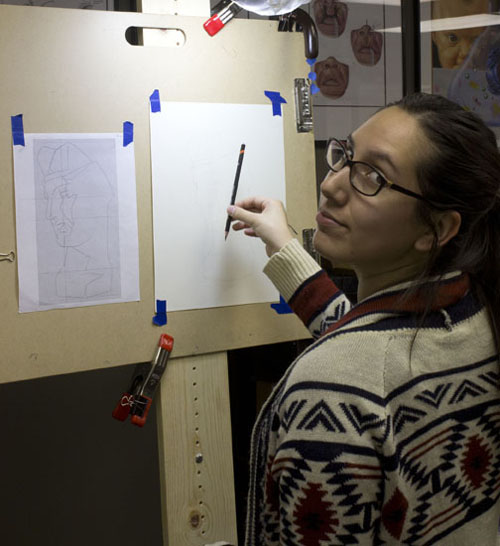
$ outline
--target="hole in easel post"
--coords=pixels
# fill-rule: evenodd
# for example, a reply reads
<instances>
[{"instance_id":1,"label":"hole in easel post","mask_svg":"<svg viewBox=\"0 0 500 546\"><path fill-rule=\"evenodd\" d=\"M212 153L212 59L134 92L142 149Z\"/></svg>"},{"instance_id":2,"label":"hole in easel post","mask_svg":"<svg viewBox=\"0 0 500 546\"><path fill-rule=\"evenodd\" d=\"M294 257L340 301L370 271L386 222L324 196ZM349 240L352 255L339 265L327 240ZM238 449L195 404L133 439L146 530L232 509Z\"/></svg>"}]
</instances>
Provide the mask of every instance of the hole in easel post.
<instances>
[{"instance_id":1,"label":"hole in easel post","mask_svg":"<svg viewBox=\"0 0 500 546\"><path fill-rule=\"evenodd\" d=\"M186 41L186 35L181 29L175 28L143 27L129 27L125 32L125 40L131 45L136 46L157 47L183 47Z\"/></svg>"}]
</instances>

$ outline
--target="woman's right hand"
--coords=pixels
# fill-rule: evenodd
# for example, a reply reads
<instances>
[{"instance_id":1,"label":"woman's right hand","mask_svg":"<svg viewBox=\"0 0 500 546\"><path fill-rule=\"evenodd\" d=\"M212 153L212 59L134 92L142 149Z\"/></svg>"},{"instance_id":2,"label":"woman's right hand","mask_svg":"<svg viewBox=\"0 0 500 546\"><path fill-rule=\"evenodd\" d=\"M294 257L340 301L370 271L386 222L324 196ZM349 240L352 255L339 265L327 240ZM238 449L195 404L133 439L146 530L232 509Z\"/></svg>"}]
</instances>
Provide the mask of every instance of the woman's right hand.
<instances>
[{"instance_id":1,"label":"woman's right hand","mask_svg":"<svg viewBox=\"0 0 500 546\"><path fill-rule=\"evenodd\" d=\"M246 235L251 236L258 237L265 243L267 255L270 256L281 249L287 243L294 238L289 227L285 209L281 201L277 200L260 197L252 197L239 201L233 206L228 207L227 212L236 221L233 225L233 229L237 231L243 230Z\"/></svg>"}]
</instances>

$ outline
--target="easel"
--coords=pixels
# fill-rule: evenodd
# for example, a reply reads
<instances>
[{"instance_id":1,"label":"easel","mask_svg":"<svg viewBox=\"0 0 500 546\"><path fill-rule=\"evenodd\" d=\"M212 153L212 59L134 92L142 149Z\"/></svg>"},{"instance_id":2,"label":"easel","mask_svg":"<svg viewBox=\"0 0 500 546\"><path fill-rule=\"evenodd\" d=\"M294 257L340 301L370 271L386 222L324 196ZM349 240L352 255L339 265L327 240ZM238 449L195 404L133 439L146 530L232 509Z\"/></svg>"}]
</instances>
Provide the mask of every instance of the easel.
<instances>
[{"instance_id":1,"label":"easel","mask_svg":"<svg viewBox=\"0 0 500 546\"><path fill-rule=\"evenodd\" d=\"M154 303L149 148L148 95L157 87L167 100L266 103L263 89L278 89L288 102L284 115L288 211L292 223L299 233L312 226L315 208L313 134L298 134L295 125L293 81L307 73L302 34L277 32L277 22L234 20L217 38L209 38L202 28L205 17L96 12L23 7L0 6L0 66L9 76L1 92L0 164L6 177L0 201L0 252L8 252L15 247L15 229L12 167L10 116L23 112L26 132L118 132L125 118L134 121L141 281L141 302L24 314L18 314L16 266L11 263L0 263L0 316L4 327L0 342L1 354L5 356L0 373L1 383L94 369L149 360L161 330L151 324ZM293 315L278 315L266 304L172 313L164 330L175 338L175 349L164 377L157 405L158 410L164 546L195 546L223 539L236 543L236 531L226 350L303 338L308 333ZM127 27L145 28L181 28L188 38L184 46L149 47L146 34L145 47L128 45L124 38ZM206 74L208 65L211 69L205 80L208 91L196 87L197 74ZM143 5L143 10L158 12L156 7ZM178 14L184 2L174 2ZM238 329L233 326L241 322L245 325Z\"/></svg>"}]
</instances>

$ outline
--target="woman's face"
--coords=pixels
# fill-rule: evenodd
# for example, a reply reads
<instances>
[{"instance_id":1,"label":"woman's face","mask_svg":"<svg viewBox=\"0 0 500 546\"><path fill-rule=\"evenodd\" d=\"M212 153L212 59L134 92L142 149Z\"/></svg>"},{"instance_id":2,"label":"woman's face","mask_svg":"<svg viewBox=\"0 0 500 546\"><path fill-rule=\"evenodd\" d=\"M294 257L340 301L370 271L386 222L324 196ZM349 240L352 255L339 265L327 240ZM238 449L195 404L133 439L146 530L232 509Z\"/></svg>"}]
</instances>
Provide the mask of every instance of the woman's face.
<instances>
[{"instance_id":1,"label":"woman's face","mask_svg":"<svg viewBox=\"0 0 500 546\"><path fill-rule=\"evenodd\" d=\"M430 229L417 216L418 200L385 187L376 196L370 197L358 193L349 183L349 167L344 167L339 173L330 172L322 183L314 244L319 253L335 265L350 266L360 275L374 275L411 268L420 269L425 259L425 252L415 248L416 241L428 234ZM425 143L425 138L415 119L398 107L390 107L376 114L352 134L351 159L367 162L378 169L388 180L420 194L416 172L418 165L419 150Z\"/></svg>"}]
</instances>

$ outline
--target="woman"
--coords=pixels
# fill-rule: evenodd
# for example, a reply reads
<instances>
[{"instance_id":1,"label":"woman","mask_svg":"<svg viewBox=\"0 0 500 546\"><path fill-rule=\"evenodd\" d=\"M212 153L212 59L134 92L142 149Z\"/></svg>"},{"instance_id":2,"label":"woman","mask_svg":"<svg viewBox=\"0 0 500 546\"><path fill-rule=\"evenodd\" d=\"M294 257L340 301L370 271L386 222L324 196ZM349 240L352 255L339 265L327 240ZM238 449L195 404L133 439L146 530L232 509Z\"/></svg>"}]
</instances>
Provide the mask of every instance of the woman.
<instances>
[{"instance_id":1,"label":"woman","mask_svg":"<svg viewBox=\"0 0 500 546\"><path fill-rule=\"evenodd\" d=\"M291 366L263 408L253 433L246 539L247 546L373 544L450 545L496 545L500 506L500 403L497 328L500 305L500 217L499 210L500 158L493 133L474 115L438 95L415 94L379 111L349 137L346 144L333 140L328 144L327 159L331 171L322 183L314 244L320 254L335 264L350 264L359 279L358 304L351 304L290 233L281 203L261 198L248 198L227 210L236 222L233 228L262 239L271 258L264 271L317 339Z\"/></svg>"}]
</instances>

